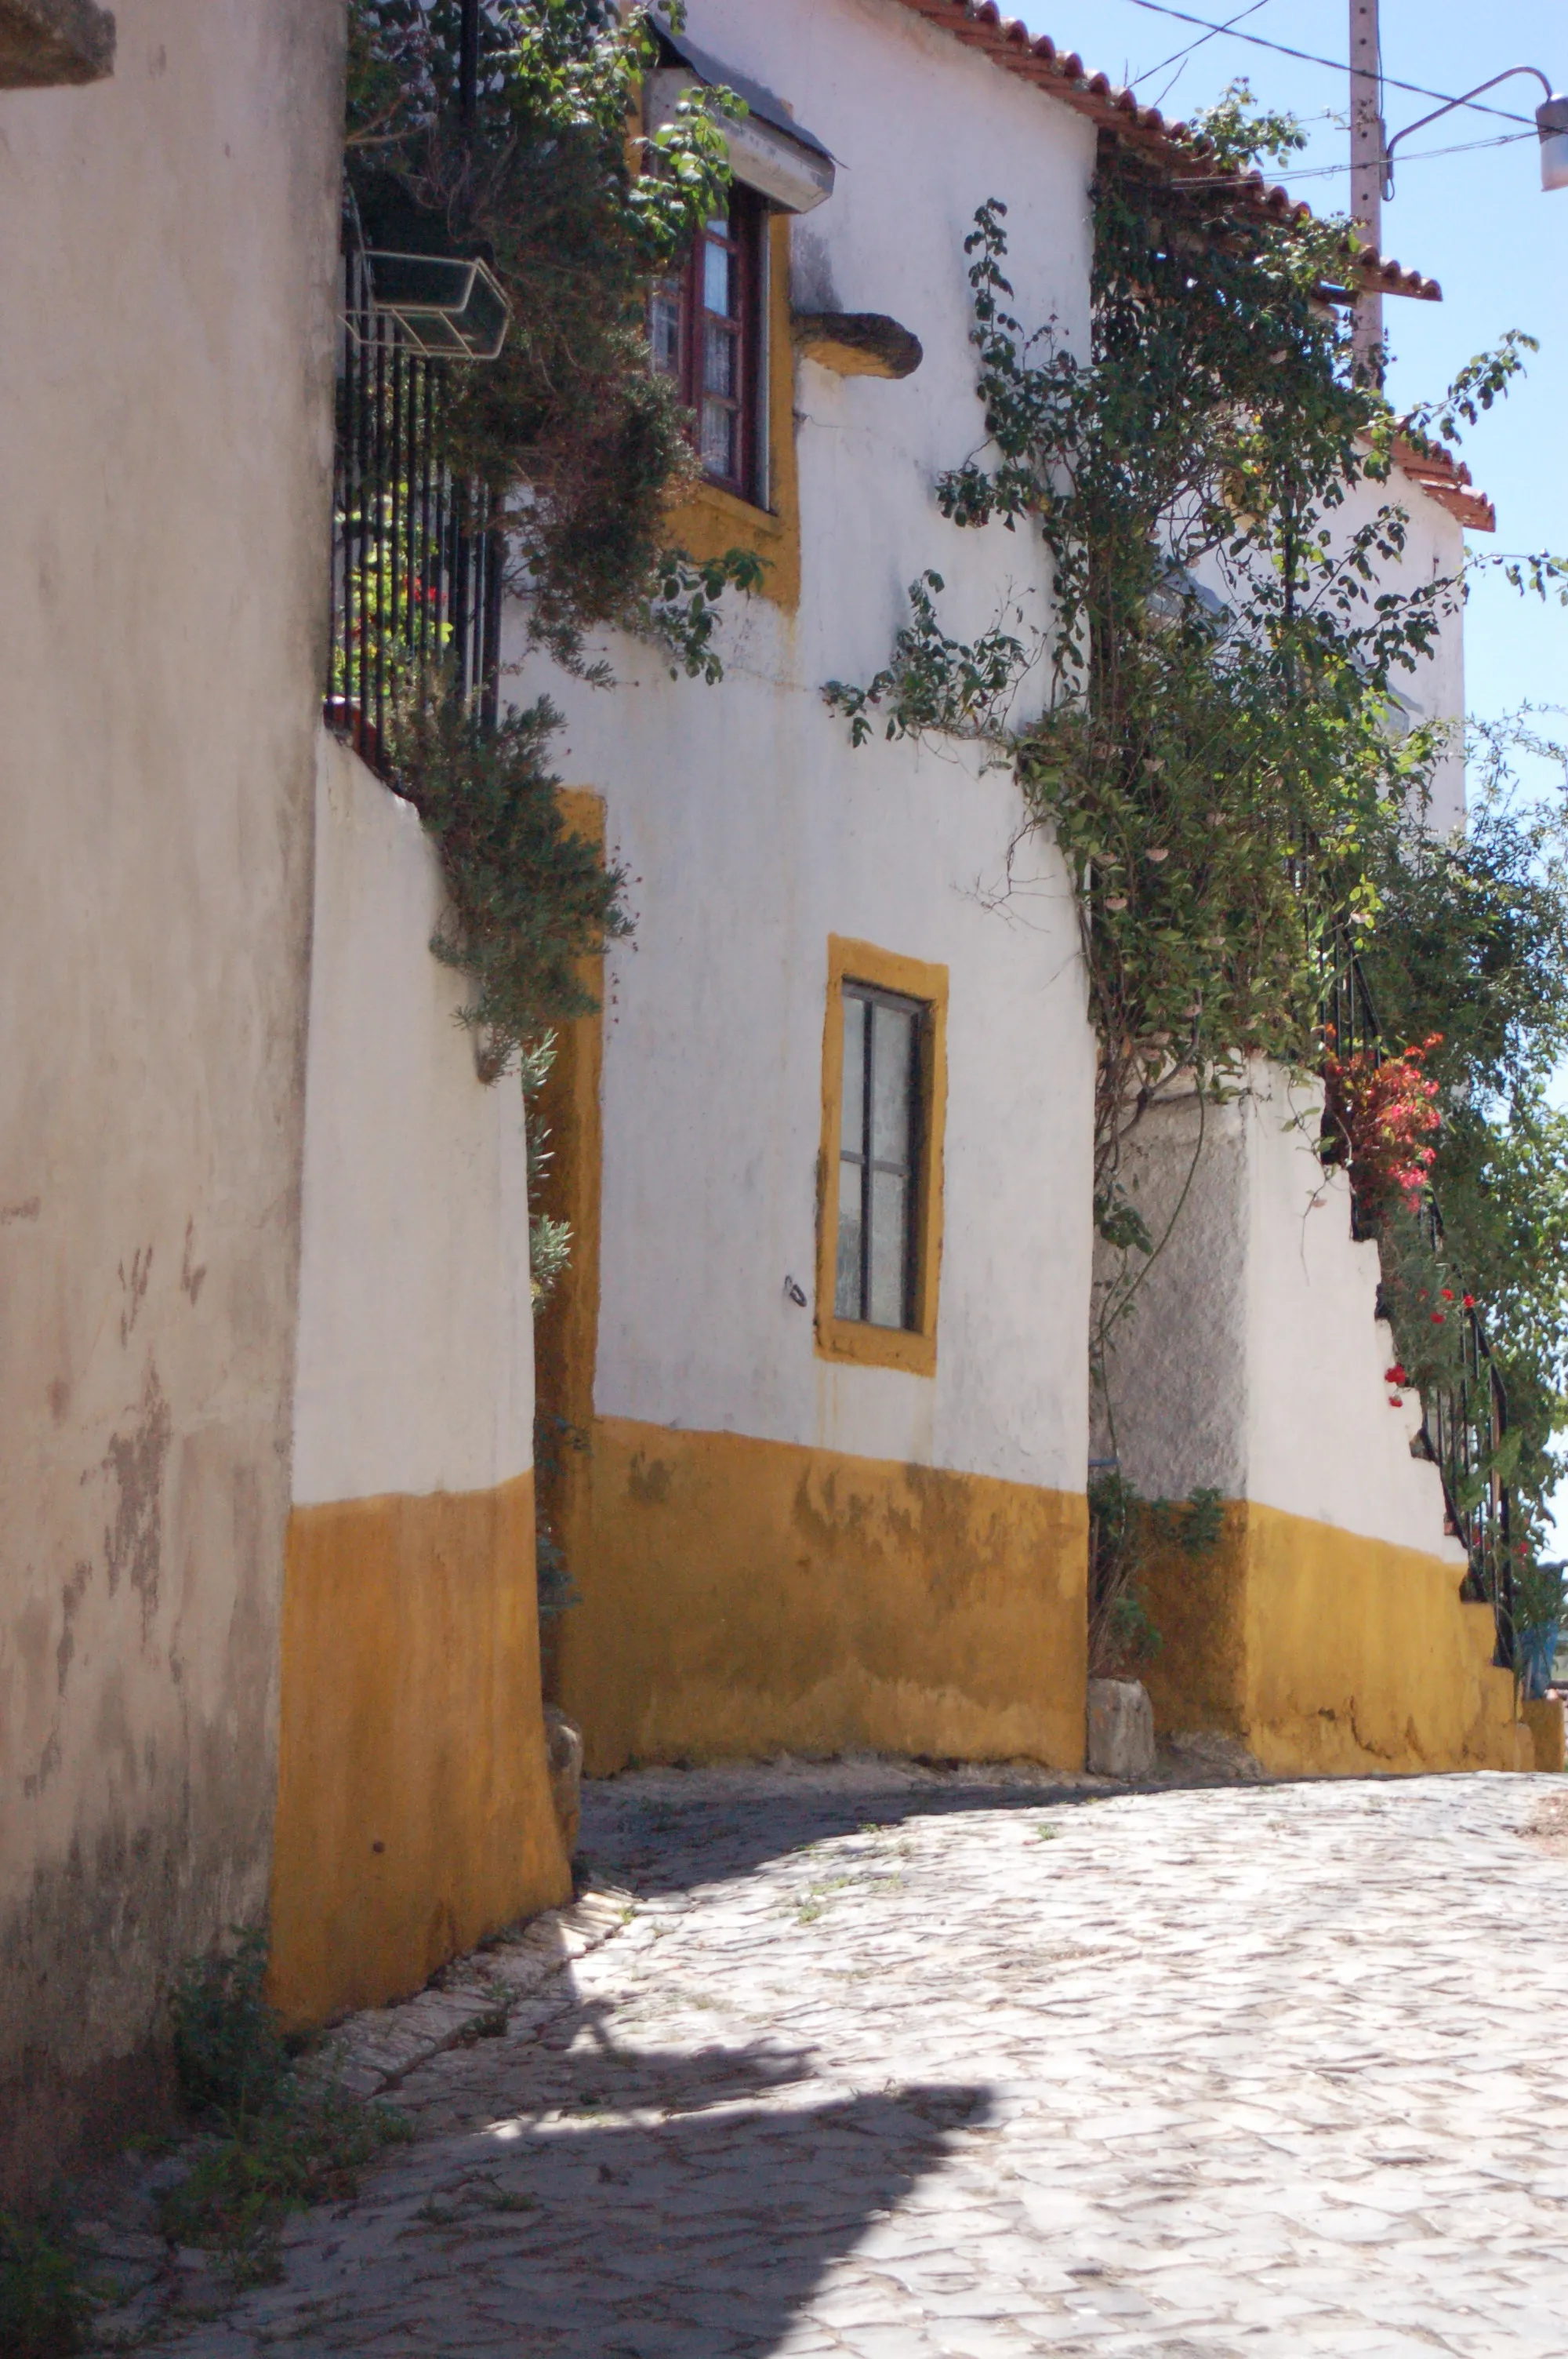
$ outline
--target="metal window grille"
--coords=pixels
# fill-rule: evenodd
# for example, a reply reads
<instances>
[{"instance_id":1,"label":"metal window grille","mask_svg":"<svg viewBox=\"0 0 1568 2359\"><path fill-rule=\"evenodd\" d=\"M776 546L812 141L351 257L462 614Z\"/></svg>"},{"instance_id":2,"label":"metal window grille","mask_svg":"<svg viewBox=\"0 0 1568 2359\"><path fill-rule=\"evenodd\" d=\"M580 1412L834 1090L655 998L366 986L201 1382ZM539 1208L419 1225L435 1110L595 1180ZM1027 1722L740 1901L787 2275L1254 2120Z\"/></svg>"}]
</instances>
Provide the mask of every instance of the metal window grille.
<instances>
[{"instance_id":1,"label":"metal window grille","mask_svg":"<svg viewBox=\"0 0 1568 2359\"><path fill-rule=\"evenodd\" d=\"M1480 1310L1460 1308L1461 1372L1453 1385L1424 1392L1418 1452L1437 1466L1443 1484L1447 1527L1465 1547L1470 1562L1462 1588L1466 1598L1493 1606L1496 1630L1495 1662L1511 1669L1515 1661L1515 1592L1510 1492L1495 1473L1495 1460L1509 1428L1506 1387L1491 1353ZM1340 1058L1364 1054L1376 1066L1383 1055L1375 1002L1346 927L1335 925L1323 944L1322 1018L1325 1036ZM1436 1259L1443 1257L1444 1232L1439 1204L1429 1190L1419 1215L1428 1245ZM1353 1233L1362 1240L1377 1236L1377 1223L1352 1195Z\"/></svg>"},{"instance_id":2,"label":"metal window grille","mask_svg":"<svg viewBox=\"0 0 1568 2359\"><path fill-rule=\"evenodd\" d=\"M914 1322L918 1230L918 1185L923 1149L921 1093L922 1048L929 1012L922 1003L851 983L842 989L843 1064L835 1299L836 1317L888 1328L908 1329Z\"/></svg>"},{"instance_id":3,"label":"metal window grille","mask_svg":"<svg viewBox=\"0 0 1568 2359\"><path fill-rule=\"evenodd\" d=\"M401 690L444 671L463 699L476 700L487 726L497 719L503 538L487 487L455 477L440 458L442 423L450 394L449 364L409 350L395 321L375 310L363 254L351 236L343 256L344 314L340 340L331 561L332 616L328 723L384 776L387 774L386 734L392 702Z\"/></svg>"}]
</instances>

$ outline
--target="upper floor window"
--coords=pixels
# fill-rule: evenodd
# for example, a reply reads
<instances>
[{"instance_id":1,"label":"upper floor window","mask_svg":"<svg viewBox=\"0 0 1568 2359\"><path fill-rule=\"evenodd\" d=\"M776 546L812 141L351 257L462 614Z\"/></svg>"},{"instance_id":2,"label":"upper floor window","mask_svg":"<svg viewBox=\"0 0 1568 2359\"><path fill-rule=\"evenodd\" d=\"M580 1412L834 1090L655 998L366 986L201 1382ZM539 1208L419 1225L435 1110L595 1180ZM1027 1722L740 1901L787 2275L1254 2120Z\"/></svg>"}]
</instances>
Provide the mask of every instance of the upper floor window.
<instances>
[{"instance_id":1,"label":"upper floor window","mask_svg":"<svg viewBox=\"0 0 1568 2359\"><path fill-rule=\"evenodd\" d=\"M677 384L681 398L696 416L695 439L706 477L711 483L757 506L766 506L763 401L766 298L766 206L753 190L736 183L726 214L708 223L681 271L660 282L653 294L649 328L654 368Z\"/></svg>"}]
</instances>

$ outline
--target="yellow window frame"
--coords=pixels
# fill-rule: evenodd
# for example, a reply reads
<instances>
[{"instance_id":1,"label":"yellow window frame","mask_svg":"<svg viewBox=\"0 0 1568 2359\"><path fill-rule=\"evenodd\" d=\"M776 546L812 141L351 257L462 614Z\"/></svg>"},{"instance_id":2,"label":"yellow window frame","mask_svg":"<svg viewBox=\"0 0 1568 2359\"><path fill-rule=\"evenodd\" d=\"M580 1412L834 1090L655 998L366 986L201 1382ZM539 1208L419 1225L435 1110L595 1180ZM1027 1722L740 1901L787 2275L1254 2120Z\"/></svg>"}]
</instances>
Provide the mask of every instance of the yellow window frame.
<instances>
[{"instance_id":1,"label":"yellow window frame","mask_svg":"<svg viewBox=\"0 0 1568 2359\"><path fill-rule=\"evenodd\" d=\"M818 1171L816 1333L817 1354L833 1361L892 1368L925 1376L935 1375L942 1234L948 970L855 940L830 935L822 1075L822 1125ZM844 1044L843 994L845 983L862 984L921 1002L930 1012L921 1029L922 1131L915 1201L914 1326L898 1330L840 1318L835 1312Z\"/></svg>"}]
</instances>

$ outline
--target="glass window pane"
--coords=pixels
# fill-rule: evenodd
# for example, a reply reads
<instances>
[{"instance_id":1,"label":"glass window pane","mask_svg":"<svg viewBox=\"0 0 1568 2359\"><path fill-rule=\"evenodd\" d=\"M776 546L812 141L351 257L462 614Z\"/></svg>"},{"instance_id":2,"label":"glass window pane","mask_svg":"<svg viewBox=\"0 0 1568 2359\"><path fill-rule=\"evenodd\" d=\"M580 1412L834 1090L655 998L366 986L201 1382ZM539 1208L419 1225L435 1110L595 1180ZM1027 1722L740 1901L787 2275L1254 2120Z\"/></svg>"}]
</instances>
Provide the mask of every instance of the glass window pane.
<instances>
[{"instance_id":1,"label":"glass window pane","mask_svg":"<svg viewBox=\"0 0 1568 2359\"><path fill-rule=\"evenodd\" d=\"M655 373L679 377L680 370L680 290L678 280L664 281L654 288L651 301L650 335L653 365Z\"/></svg>"},{"instance_id":2,"label":"glass window pane","mask_svg":"<svg viewBox=\"0 0 1568 2359\"><path fill-rule=\"evenodd\" d=\"M843 1060L840 1151L846 1154L861 1155L864 1150L864 1061L868 1008L865 1001L846 992L843 997Z\"/></svg>"},{"instance_id":3,"label":"glass window pane","mask_svg":"<svg viewBox=\"0 0 1568 2359\"><path fill-rule=\"evenodd\" d=\"M840 1164L835 1299L835 1315L858 1321L862 1315L860 1289L863 1167L846 1160Z\"/></svg>"},{"instance_id":4,"label":"glass window pane","mask_svg":"<svg viewBox=\"0 0 1568 2359\"><path fill-rule=\"evenodd\" d=\"M709 322L704 326L704 384L706 391L732 398L736 392L738 341L731 331Z\"/></svg>"},{"instance_id":5,"label":"glass window pane","mask_svg":"<svg viewBox=\"0 0 1568 2359\"><path fill-rule=\"evenodd\" d=\"M732 292L734 275L730 253L727 247L707 240L704 245L704 303L707 310L724 318L734 317Z\"/></svg>"},{"instance_id":6,"label":"glass window pane","mask_svg":"<svg viewBox=\"0 0 1568 2359\"><path fill-rule=\"evenodd\" d=\"M713 400L704 400L701 412L700 453L704 467L709 474L730 480L735 479L739 473L736 450L738 419L730 409Z\"/></svg>"},{"instance_id":7,"label":"glass window pane","mask_svg":"<svg viewBox=\"0 0 1568 2359\"><path fill-rule=\"evenodd\" d=\"M900 1329L906 1324L907 1218L908 1184L903 1175L873 1169L871 1175L871 1235L868 1317L871 1324Z\"/></svg>"},{"instance_id":8,"label":"glass window pane","mask_svg":"<svg viewBox=\"0 0 1568 2359\"><path fill-rule=\"evenodd\" d=\"M907 1168L910 1159L912 1074L914 1019L913 1012L879 1003L874 1004L872 1046L871 1152L874 1160Z\"/></svg>"}]
</instances>

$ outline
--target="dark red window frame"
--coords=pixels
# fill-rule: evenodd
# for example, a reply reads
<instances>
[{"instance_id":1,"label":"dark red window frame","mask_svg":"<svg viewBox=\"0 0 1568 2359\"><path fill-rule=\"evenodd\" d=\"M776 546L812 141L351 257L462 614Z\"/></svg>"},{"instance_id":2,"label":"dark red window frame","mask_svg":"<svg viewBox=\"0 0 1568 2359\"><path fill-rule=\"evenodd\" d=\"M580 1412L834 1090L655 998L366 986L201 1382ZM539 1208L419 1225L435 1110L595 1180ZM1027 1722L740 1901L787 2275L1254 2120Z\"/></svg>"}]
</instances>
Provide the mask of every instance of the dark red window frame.
<instances>
[{"instance_id":1,"label":"dark red window frame","mask_svg":"<svg viewBox=\"0 0 1568 2359\"><path fill-rule=\"evenodd\" d=\"M677 381L681 400L693 413L692 437L702 461L706 480L754 505L763 504L762 392L765 203L754 192L738 184L732 187L728 214L708 225L697 240L677 278L667 279L654 293L650 332L654 369Z\"/></svg>"}]
</instances>

